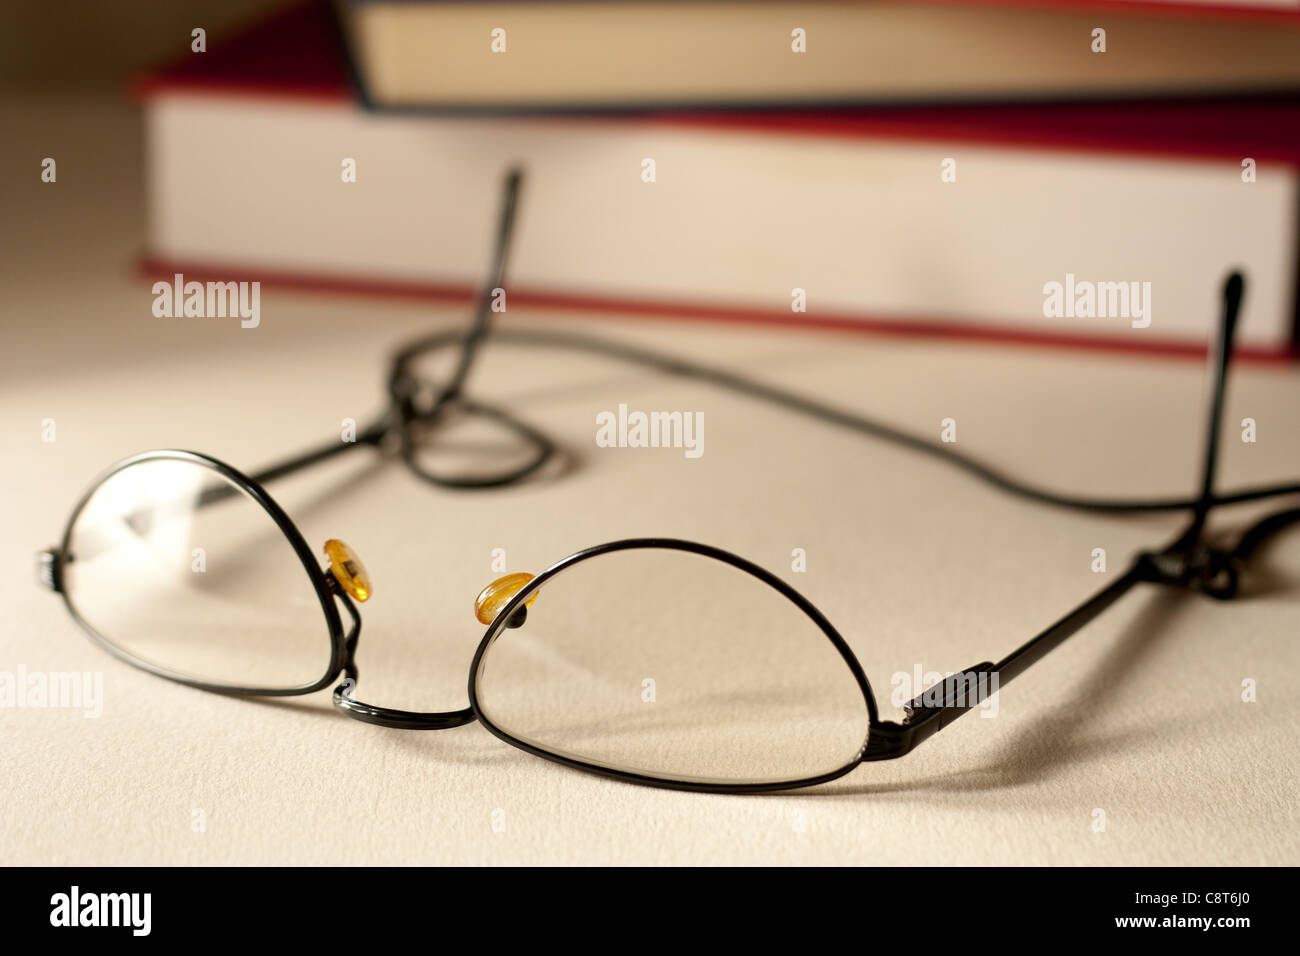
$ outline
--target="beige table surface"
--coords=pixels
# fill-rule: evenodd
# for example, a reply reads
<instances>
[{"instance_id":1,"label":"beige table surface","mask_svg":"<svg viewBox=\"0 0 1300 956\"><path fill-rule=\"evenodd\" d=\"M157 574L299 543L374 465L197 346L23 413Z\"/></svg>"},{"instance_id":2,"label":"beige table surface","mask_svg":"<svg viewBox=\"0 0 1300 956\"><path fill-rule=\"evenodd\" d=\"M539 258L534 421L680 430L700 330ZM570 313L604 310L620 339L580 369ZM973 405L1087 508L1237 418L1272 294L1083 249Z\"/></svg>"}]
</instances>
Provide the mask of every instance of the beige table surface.
<instances>
[{"instance_id":1,"label":"beige table surface","mask_svg":"<svg viewBox=\"0 0 1300 956\"><path fill-rule=\"evenodd\" d=\"M0 258L5 330L0 357L0 609L0 671L102 671L103 716L58 709L0 709L0 858L10 863L450 863L1297 864L1297 730L1300 701L1300 533L1281 538L1260 560L1257 596L1230 603L1139 590L1001 694L997 719L968 716L903 760L869 766L813 791L736 798L651 790L577 773L505 746L476 725L434 734L378 729L336 715L325 695L279 705L190 691L118 663L86 640L56 598L33 583L33 552L55 542L72 503L99 469L131 452L163 446L201 450L248 469L337 434L340 420L376 411L385 355L408 334L459 320L460 309L263 291L261 328L245 331L223 320L153 318L148 284L130 274L144 235L138 119L121 107L63 101L1 107L10 139L0 158L5 217ZM492 348L472 386L550 431L575 453L578 467L562 479L489 494L435 490L365 450L273 489L314 546L336 534L358 549L376 580L360 651L365 700L412 709L464 707L468 660L482 632L470 612L495 547L506 547L511 567L537 570L584 546L628 535L684 536L735 550L791 580L847 635L891 718L890 679L896 671L957 669L1004 654L1103 584L1133 550L1165 539L1178 517L1106 518L1068 513L1010 499L939 463L710 388L578 357ZM1029 479L1084 494L1190 494L1199 448L1202 367L1194 362L628 319L510 312L508 324L585 329L713 360L936 437L942 417L958 419L960 446ZM1223 487L1300 475L1300 376L1293 368L1243 367L1231 382L1226 419L1257 418L1260 441L1246 445L1228 428ZM624 401L634 408L703 410L707 451L695 462L672 450L601 450L594 444L594 414ZM38 184L40 156L60 156L58 184ZM1089 571L1093 547L1111 555L1108 576ZM790 573L793 547L807 549L808 572ZM1258 681L1258 702L1240 701L1245 678ZM45 418L56 419L57 441L41 442ZM1249 506L1220 518L1227 525L1258 512ZM194 810L206 812L205 831L191 829Z\"/></svg>"}]
</instances>

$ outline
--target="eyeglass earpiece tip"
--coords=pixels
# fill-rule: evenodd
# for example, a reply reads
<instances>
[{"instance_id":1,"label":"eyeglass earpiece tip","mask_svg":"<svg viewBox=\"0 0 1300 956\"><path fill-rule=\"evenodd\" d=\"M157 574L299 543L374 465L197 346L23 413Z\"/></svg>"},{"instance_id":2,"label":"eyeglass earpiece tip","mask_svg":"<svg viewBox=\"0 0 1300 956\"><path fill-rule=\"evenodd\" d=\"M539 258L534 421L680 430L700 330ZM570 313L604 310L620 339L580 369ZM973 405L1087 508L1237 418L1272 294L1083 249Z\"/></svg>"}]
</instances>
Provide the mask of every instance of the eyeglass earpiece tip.
<instances>
[{"instance_id":1,"label":"eyeglass earpiece tip","mask_svg":"<svg viewBox=\"0 0 1300 956\"><path fill-rule=\"evenodd\" d=\"M367 602L373 591L368 573L355 552L344 542L338 539L330 539L325 542L323 550L335 579L348 595L359 602Z\"/></svg>"},{"instance_id":2,"label":"eyeglass earpiece tip","mask_svg":"<svg viewBox=\"0 0 1300 956\"><path fill-rule=\"evenodd\" d=\"M519 572L506 575L492 582L480 592L475 601L475 617L481 624L490 625L510 601L535 578L533 574ZM527 609L535 602L538 595L535 591L528 599L521 610ZM510 626L518 626L523 623L522 616L517 614L519 621L510 621Z\"/></svg>"}]
</instances>

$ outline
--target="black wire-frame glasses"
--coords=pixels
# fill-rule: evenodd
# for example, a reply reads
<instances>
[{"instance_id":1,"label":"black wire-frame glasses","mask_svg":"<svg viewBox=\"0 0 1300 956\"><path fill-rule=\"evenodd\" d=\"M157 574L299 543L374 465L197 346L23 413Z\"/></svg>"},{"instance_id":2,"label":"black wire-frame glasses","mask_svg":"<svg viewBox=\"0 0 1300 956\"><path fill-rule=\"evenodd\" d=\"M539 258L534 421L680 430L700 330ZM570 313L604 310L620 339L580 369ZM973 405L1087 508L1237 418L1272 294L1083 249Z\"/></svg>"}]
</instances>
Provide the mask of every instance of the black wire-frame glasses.
<instances>
[{"instance_id":1,"label":"black wire-frame glasses","mask_svg":"<svg viewBox=\"0 0 1300 956\"><path fill-rule=\"evenodd\" d=\"M59 546L40 553L41 578L94 641L129 664L192 687L236 695L279 697L310 694L334 684L334 706L357 719L395 729L447 729L478 721L498 738L524 751L579 769L650 786L710 792L760 792L808 786L839 778L862 763L901 757L1005 685L1140 584L1187 589L1224 601L1238 596L1241 573L1266 539L1300 520L1300 506L1274 512L1222 544L1207 533L1206 520L1216 507L1300 492L1300 482L1216 494L1214 483L1225 384L1244 284L1239 273L1228 278L1209 364L1209 404L1199 496L1191 499L1120 500L1080 498L1026 485L968 456L883 424L744 377L672 356L571 333L489 330L492 290L502 287L520 183L518 172L508 175L492 267L470 327L420 338L398 351L388 374L388 410L349 443L333 442L248 476L207 455L174 449L127 457L100 476L72 511ZM469 667L467 708L445 712L416 712L371 705L354 698L361 619L355 604L370 597L370 582L356 555L341 541L326 541L327 566L321 567L298 528L262 486L358 446L391 446L420 479L448 488L504 486L531 477L559 455L557 446L540 429L464 393L469 371L490 331L493 342L574 349L712 383L948 462L1012 494L1058 506L1097 512L1190 511L1187 527L1167 544L1139 552L1120 576L1005 657L967 667L912 699L900 721L882 720L870 682L846 641L823 614L789 584L748 560L707 544L663 537L612 541L572 554L536 575L510 574L484 588L475 613L486 628ZM438 457L448 434L468 423L508 439L505 457L456 469ZM450 373L434 378L421 367L431 355L456 348ZM328 642L307 622L316 604L324 614Z\"/></svg>"}]
</instances>

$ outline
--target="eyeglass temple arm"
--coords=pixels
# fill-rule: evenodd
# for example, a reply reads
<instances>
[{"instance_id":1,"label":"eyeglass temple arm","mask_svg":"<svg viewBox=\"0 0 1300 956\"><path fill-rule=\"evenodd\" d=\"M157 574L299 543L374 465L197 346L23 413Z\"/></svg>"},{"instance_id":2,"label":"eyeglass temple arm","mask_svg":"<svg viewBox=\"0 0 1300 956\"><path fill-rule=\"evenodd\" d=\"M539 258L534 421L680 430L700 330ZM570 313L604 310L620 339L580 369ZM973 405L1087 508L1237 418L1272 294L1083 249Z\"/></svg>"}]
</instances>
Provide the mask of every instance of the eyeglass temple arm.
<instances>
[{"instance_id":1,"label":"eyeglass temple arm","mask_svg":"<svg viewBox=\"0 0 1300 956\"><path fill-rule=\"evenodd\" d=\"M354 441L337 441L321 445L313 449L269 466L264 467L249 476L254 482L261 484L284 477L353 449L359 446L377 446L388 432L388 423L386 419L370 424L358 432Z\"/></svg>"},{"instance_id":2,"label":"eyeglass temple arm","mask_svg":"<svg viewBox=\"0 0 1300 956\"><path fill-rule=\"evenodd\" d=\"M502 205L488 281L481 292L473 323L463 338L463 346L456 370L435 403L435 408L458 396L468 375L479 344L488 332L494 289L501 287L506 269L523 174L518 168L507 171L503 186ZM261 484L289 475L361 445L375 446L381 442L393 424L392 413L361 430L354 442L333 442L262 469L250 476L254 482ZM411 357L424 349L425 343L421 341L408 346L395 359L391 382L400 382L406 364ZM223 486L212 488L201 496L200 503L207 504L231 495L233 489ZM435 342L443 337L439 334L432 337Z\"/></svg>"},{"instance_id":3,"label":"eyeglass temple arm","mask_svg":"<svg viewBox=\"0 0 1300 956\"><path fill-rule=\"evenodd\" d=\"M1244 279L1240 272L1233 272L1228 277L1223 286L1223 309L1215 337L1208 351L1207 378L1210 384L1200 493L1194 509L1193 521L1171 548L1189 545L1199 537L1210 511L1214 505L1214 488L1227 377L1233 349L1233 342L1244 292Z\"/></svg>"},{"instance_id":4,"label":"eyeglass temple arm","mask_svg":"<svg viewBox=\"0 0 1300 956\"><path fill-rule=\"evenodd\" d=\"M1244 292L1244 281L1240 272L1232 272L1223 285L1223 310L1208 354L1209 402L1200 494L1194 506L1192 522L1170 545L1158 552L1141 552L1124 574L997 663L984 662L950 677L906 704L903 724L885 723L873 729L863 760L884 759L903 754L978 705L1096 618L1141 582L1199 586L1216 597L1235 594L1235 578L1228 593L1216 593L1209 580L1197 580L1188 557L1192 548L1198 544L1208 516L1214 505L1214 484L1227 373L1230 362L1236 325ZM1300 508L1270 517L1246 533L1232 556L1241 558L1253 548L1255 538L1270 534L1286 525L1300 521Z\"/></svg>"},{"instance_id":5,"label":"eyeglass temple arm","mask_svg":"<svg viewBox=\"0 0 1300 956\"><path fill-rule=\"evenodd\" d=\"M505 179L503 205L489 281L481 295L474 322L463 338L463 347L455 373L435 403L435 409L458 396L472 364L478 345L487 332L494 289L499 287L504 277L522 174L520 170L510 170ZM394 416L402 412L392 412L362 429L353 441L332 442L263 468L248 476L256 484L261 485L297 472L360 446L378 446L394 425ZM206 506L223 501L241 492L233 486L221 481L202 490L197 499L198 506ZM405 364L425 346L423 342L407 347L395 360L391 383L401 383Z\"/></svg>"},{"instance_id":6,"label":"eyeglass temple arm","mask_svg":"<svg viewBox=\"0 0 1300 956\"><path fill-rule=\"evenodd\" d=\"M983 662L946 678L905 705L905 720L900 724L886 722L872 728L863 760L891 759L908 752L970 710L983 704L990 696L1091 622L1138 584L1150 580L1145 557L1140 557L1123 575L998 662Z\"/></svg>"},{"instance_id":7,"label":"eyeglass temple arm","mask_svg":"<svg viewBox=\"0 0 1300 956\"><path fill-rule=\"evenodd\" d=\"M488 281L480 292L478 305L472 325L465 338L455 371L435 403L436 408L459 396L477 353L479 345L488 332L495 289L503 287L505 274L514 230L515 217L523 175L522 170L514 168L507 171L503 184L503 196Z\"/></svg>"},{"instance_id":8,"label":"eyeglass temple arm","mask_svg":"<svg viewBox=\"0 0 1300 956\"><path fill-rule=\"evenodd\" d=\"M1188 580L1184 572L1171 572L1164 562L1169 552L1140 552L1124 574L997 663L984 661L948 678L905 705L906 718L902 724L884 723L874 728L863 760L886 759L904 754L995 693L1073 635L1082 629L1139 584L1145 583L1199 587L1213 598L1235 595L1235 580L1230 594L1218 593L1205 581ZM1300 508L1290 508L1264 517L1242 534L1229 557L1243 563L1269 538L1300 523Z\"/></svg>"},{"instance_id":9,"label":"eyeglass temple arm","mask_svg":"<svg viewBox=\"0 0 1300 956\"><path fill-rule=\"evenodd\" d=\"M436 404L440 405L458 396L471 367L479 343L488 331L494 289L499 288L504 279L523 174L518 168L507 171L503 186L502 206L488 281L481 292L473 323L463 339L464 346L455 371ZM388 416L364 428L353 442L333 442L264 468L249 476L254 482L261 484L283 477L333 457L360 445L379 445L393 423ZM423 343L417 342L402 351L395 361L394 380L400 379L402 368L410 356L422 351ZM223 486L209 489L200 498L200 504L207 504L229 496L234 490Z\"/></svg>"},{"instance_id":10,"label":"eyeglass temple arm","mask_svg":"<svg viewBox=\"0 0 1300 956\"><path fill-rule=\"evenodd\" d=\"M447 382L440 390L429 409L424 410L420 417L431 417L445 404L460 397L479 347L489 331L495 290L503 287L513 236L523 177L521 168L508 169L503 181L501 205L493 251L488 274L478 296L475 312L468 329L452 332L440 331L408 343L394 356L389 375L389 388L395 401L400 402L409 396L412 380L408 367L414 358L432 348L450 344L459 344L461 349L455 368Z\"/></svg>"}]
</instances>

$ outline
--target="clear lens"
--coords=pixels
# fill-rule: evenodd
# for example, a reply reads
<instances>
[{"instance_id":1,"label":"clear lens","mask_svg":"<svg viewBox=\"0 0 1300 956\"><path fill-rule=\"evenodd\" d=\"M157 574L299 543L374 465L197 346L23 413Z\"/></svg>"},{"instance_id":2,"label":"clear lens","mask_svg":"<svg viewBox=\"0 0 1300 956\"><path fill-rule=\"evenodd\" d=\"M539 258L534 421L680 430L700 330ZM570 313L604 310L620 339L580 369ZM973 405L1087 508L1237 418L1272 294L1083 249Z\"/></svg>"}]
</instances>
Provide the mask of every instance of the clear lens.
<instances>
[{"instance_id":1,"label":"clear lens","mask_svg":"<svg viewBox=\"0 0 1300 956\"><path fill-rule=\"evenodd\" d=\"M866 741L870 719L863 693L843 657L817 625L782 594L751 575L714 558L673 549L643 548L609 553L578 562L545 581L521 628L498 630L479 664L477 701L488 720L509 735L548 752L600 766L673 780L721 783L775 783L806 779L837 770L854 761Z\"/></svg>"},{"instance_id":2,"label":"clear lens","mask_svg":"<svg viewBox=\"0 0 1300 956\"><path fill-rule=\"evenodd\" d=\"M289 689L317 683L328 670L332 651L317 592L290 542L263 507L216 471L185 460L152 459L118 470L96 489L77 517L66 549L63 586L75 611L102 638L136 659L188 678L214 684L265 689Z\"/></svg>"}]
</instances>

